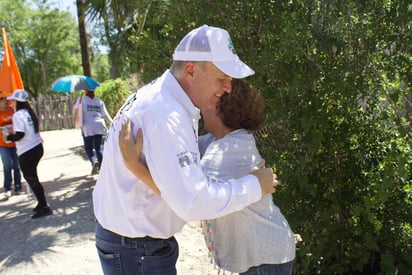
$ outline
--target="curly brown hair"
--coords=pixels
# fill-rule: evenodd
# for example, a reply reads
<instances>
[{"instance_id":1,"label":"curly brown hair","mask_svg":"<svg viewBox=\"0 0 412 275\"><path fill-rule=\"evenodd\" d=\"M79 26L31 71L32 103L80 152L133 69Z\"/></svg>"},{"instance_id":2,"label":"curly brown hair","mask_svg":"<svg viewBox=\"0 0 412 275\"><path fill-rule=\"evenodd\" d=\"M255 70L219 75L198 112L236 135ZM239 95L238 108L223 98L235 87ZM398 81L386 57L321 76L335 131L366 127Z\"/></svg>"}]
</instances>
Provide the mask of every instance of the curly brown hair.
<instances>
[{"instance_id":1,"label":"curly brown hair","mask_svg":"<svg viewBox=\"0 0 412 275\"><path fill-rule=\"evenodd\" d=\"M249 130L255 130L259 128L264 118L264 98L254 87L245 81L240 79L232 79L232 90L230 94L226 93L221 96L220 101L220 108L219 112L223 122L226 126L235 130L241 128Z\"/></svg>"}]
</instances>

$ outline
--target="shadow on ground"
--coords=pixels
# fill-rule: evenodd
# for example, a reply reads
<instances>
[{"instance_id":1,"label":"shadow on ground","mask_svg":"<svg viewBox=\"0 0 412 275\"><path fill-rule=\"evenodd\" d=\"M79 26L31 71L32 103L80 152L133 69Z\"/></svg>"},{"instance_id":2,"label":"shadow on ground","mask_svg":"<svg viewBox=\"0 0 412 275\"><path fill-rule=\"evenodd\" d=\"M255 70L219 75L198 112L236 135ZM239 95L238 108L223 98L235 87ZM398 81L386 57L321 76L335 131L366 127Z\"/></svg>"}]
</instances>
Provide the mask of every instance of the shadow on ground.
<instances>
[{"instance_id":1,"label":"shadow on ground","mask_svg":"<svg viewBox=\"0 0 412 275\"><path fill-rule=\"evenodd\" d=\"M38 258L44 251L57 253L61 247L68 246L73 246L82 241L94 238L94 231L95 221L92 208L92 192L96 179L92 177L84 176L65 178L63 176L46 182L42 182L47 194L46 196L49 204L53 211L53 215L33 220L29 217L33 214L32 209L38 202L33 196L26 195L14 196L8 200L1 203L0 216L1 247L0 252L0 266L7 268L19 264L26 262L32 262L34 257Z\"/></svg>"}]
</instances>

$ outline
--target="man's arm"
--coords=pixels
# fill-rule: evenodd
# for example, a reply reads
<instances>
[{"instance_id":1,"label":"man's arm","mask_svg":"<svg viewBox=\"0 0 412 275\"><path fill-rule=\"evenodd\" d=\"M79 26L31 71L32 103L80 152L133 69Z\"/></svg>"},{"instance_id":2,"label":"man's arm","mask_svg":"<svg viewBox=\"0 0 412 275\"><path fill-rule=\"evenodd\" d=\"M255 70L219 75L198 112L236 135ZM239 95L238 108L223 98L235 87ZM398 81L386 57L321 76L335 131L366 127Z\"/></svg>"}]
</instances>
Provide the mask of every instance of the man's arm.
<instances>
[{"instance_id":1,"label":"man's arm","mask_svg":"<svg viewBox=\"0 0 412 275\"><path fill-rule=\"evenodd\" d=\"M140 162L140 156L143 144L143 139L142 130L138 129L136 136L136 141L134 141L131 131L131 123L129 120L122 125L122 129L119 134L119 145L125 166L137 177L144 181L148 187L150 187L158 196L161 193L153 179L147 167ZM264 161L257 166L250 172L258 178L261 188L262 196L275 192L275 188L278 182L276 177L271 168L264 168Z\"/></svg>"}]
</instances>

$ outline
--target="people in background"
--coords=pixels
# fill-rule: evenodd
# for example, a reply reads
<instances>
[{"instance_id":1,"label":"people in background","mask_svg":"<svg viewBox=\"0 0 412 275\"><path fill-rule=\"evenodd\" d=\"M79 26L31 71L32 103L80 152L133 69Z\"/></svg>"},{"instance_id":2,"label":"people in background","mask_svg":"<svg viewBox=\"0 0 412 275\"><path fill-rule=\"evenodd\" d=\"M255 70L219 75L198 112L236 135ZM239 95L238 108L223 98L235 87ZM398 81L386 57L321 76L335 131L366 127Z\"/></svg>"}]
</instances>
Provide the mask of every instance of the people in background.
<instances>
[{"instance_id":1,"label":"people in background","mask_svg":"<svg viewBox=\"0 0 412 275\"><path fill-rule=\"evenodd\" d=\"M21 176L18 158L16 151L16 146L14 142L8 141L3 140L3 131L7 135L13 131L12 124L12 117L14 113L14 109L10 105L4 92L0 90L0 127L2 131L0 131L0 135L2 135L0 139L0 153L3 167L4 189L5 198L12 196L12 185L14 185L14 194L18 195L23 193L21 180Z\"/></svg>"},{"instance_id":2,"label":"people in background","mask_svg":"<svg viewBox=\"0 0 412 275\"><path fill-rule=\"evenodd\" d=\"M103 155L102 143L103 137L107 132L107 127L105 122L105 118L109 124L112 122L112 118L107 110L104 101L95 96L95 89L89 89L85 91L85 96L83 96L81 102L82 106L83 118L82 128L81 128L83 137L85 150L92 167L91 174L93 175L97 174L102 163Z\"/></svg>"},{"instance_id":3,"label":"people in background","mask_svg":"<svg viewBox=\"0 0 412 275\"><path fill-rule=\"evenodd\" d=\"M13 119L12 120L14 133L5 137L7 141L11 141L16 142L17 154L19 158L19 163L24 177L35 195L38 203L34 209L33 208L34 213L30 218L35 219L46 216L51 215L52 211L47 203L44 189L39 180L37 169L39 162L43 155L44 151L39 128L39 121L28 101L30 95L24 90L17 90L10 96L7 99L16 101L16 111L13 115Z\"/></svg>"}]
</instances>

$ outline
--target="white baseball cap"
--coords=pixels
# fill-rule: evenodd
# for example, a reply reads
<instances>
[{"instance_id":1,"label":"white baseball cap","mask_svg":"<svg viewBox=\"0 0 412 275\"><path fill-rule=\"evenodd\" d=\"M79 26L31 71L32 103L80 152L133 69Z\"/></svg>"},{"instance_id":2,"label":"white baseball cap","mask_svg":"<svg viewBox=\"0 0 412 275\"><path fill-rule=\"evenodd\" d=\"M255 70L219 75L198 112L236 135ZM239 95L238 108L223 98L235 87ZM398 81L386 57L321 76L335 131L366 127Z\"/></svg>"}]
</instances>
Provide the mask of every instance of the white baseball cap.
<instances>
[{"instance_id":1,"label":"white baseball cap","mask_svg":"<svg viewBox=\"0 0 412 275\"><path fill-rule=\"evenodd\" d=\"M27 102L29 98L29 95L27 91L19 89L20 90L15 90L12 95L7 97L8 100L15 100L21 102Z\"/></svg>"},{"instance_id":2,"label":"white baseball cap","mask_svg":"<svg viewBox=\"0 0 412 275\"><path fill-rule=\"evenodd\" d=\"M178 46L177 46L173 55L173 60L178 61L210 61L223 72L233 78L244 78L255 73L252 69L240 60L232 43L229 33L225 30L220 28L204 25L189 32L180 42Z\"/></svg>"}]
</instances>

